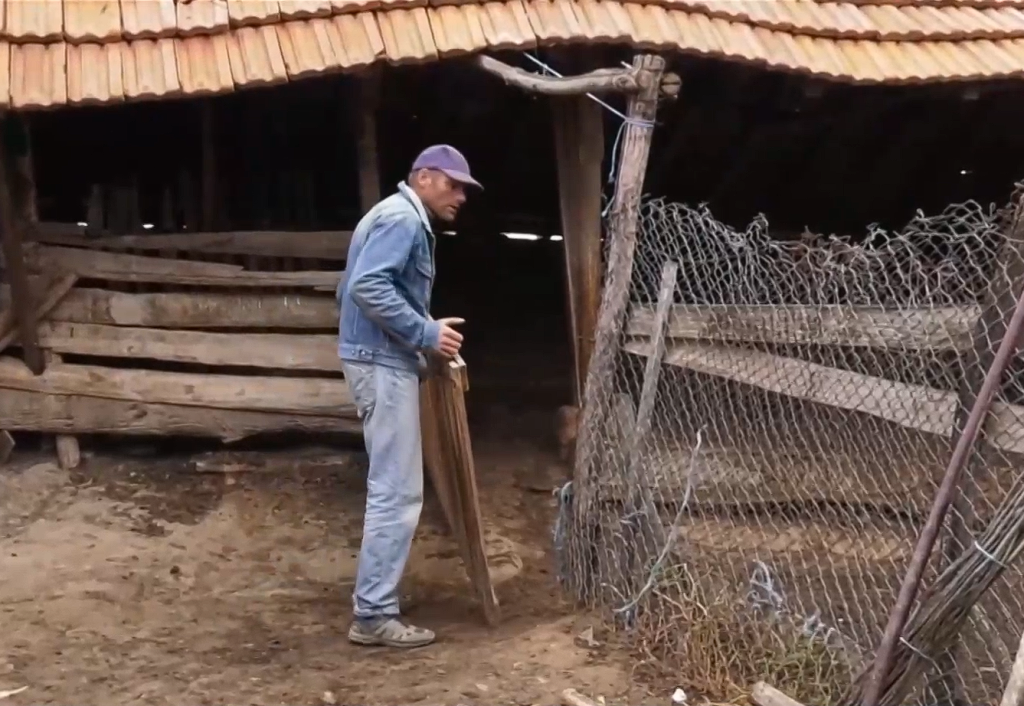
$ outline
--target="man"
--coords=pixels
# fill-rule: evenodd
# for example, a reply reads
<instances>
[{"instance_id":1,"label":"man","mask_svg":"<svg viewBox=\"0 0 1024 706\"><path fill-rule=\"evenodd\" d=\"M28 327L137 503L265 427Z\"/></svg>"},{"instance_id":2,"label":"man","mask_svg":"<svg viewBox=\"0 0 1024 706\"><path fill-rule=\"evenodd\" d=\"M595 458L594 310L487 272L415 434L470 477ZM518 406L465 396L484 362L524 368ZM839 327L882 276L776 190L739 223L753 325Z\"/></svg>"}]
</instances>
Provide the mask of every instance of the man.
<instances>
[{"instance_id":1,"label":"man","mask_svg":"<svg viewBox=\"0 0 1024 706\"><path fill-rule=\"evenodd\" d=\"M399 183L397 192L374 206L357 224L348 253L346 281L339 286L340 315L339 350L343 369L362 423L369 464L367 505L353 601L355 619L349 631L349 641L363 645L418 647L432 643L434 632L406 624L401 620L397 588L405 567L422 507L423 477L419 400L419 379L426 366L425 354L452 358L459 352L463 336L453 328L464 321L456 318L432 320L428 310L435 271L433 222L453 222L466 199L466 186L482 188L470 174L468 163L460 152L448 145L435 145L424 150L415 160L406 183Z\"/></svg>"}]
</instances>

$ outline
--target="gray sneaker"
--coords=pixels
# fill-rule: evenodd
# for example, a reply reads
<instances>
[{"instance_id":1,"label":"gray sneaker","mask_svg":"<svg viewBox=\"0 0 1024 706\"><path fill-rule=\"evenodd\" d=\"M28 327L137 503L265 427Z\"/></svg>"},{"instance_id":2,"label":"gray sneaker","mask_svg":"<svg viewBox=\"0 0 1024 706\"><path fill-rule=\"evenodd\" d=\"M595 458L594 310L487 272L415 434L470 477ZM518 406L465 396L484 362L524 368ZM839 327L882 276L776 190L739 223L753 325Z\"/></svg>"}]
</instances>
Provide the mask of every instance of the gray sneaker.
<instances>
[{"instance_id":1,"label":"gray sneaker","mask_svg":"<svg viewBox=\"0 0 1024 706\"><path fill-rule=\"evenodd\" d=\"M348 633L348 638L352 643L365 646L385 646L399 648L414 648L421 647L431 644L435 639L435 633L424 628L404 624L397 618L390 617L373 620L355 620L352 624Z\"/></svg>"}]
</instances>

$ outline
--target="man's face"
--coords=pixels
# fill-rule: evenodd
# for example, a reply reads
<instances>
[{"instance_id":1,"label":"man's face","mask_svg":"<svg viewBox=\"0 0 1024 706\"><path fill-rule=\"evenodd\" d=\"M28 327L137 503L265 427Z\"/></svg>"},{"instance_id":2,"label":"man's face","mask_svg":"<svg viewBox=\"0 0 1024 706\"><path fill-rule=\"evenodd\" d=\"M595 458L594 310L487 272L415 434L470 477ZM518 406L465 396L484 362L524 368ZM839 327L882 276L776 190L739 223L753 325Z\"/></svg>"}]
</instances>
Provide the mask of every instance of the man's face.
<instances>
[{"instance_id":1,"label":"man's face","mask_svg":"<svg viewBox=\"0 0 1024 706\"><path fill-rule=\"evenodd\" d=\"M461 207L467 199L464 185L453 180L442 172L431 170L422 170L415 175L415 190L427 209L438 219L445 222L451 222L455 220Z\"/></svg>"}]
</instances>

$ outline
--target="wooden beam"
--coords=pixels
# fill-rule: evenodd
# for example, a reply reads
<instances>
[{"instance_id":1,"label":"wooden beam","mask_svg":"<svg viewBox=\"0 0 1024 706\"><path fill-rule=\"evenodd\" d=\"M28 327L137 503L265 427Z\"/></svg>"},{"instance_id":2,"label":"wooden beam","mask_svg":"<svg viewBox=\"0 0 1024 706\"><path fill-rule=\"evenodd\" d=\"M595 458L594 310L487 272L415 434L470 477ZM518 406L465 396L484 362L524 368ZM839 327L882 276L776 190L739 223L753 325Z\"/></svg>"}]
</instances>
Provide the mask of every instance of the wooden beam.
<instances>
[{"instance_id":1,"label":"wooden beam","mask_svg":"<svg viewBox=\"0 0 1024 706\"><path fill-rule=\"evenodd\" d=\"M352 231L244 231L213 233L205 232L87 237L77 227L51 223L45 223L27 233L27 240L45 244L115 251L136 250L142 252L169 250L198 253L302 258L345 261Z\"/></svg>"},{"instance_id":2,"label":"wooden beam","mask_svg":"<svg viewBox=\"0 0 1024 706\"><path fill-rule=\"evenodd\" d=\"M43 278L37 289L41 291L40 300L35 313L37 321L43 321L73 287L77 280L76 276L72 274L62 274L51 280ZM0 353L14 342L16 336L12 310L9 306L5 311L0 312ZM0 301L4 300L2 292L0 292Z\"/></svg>"},{"instance_id":3,"label":"wooden beam","mask_svg":"<svg viewBox=\"0 0 1024 706\"><path fill-rule=\"evenodd\" d=\"M859 307L832 305L817 307L781 306L677 305L670 314L668 336L674 339L782 344L833 345L911 350L969 350L971 346L971 330L981 310L977 307L946 307L934 309L893 310L876 307ZM650 336L656 312L650 306L633 308L625 332L631 336Z\"/></svg>"},{"instance_id":4,"label":"wooden beam","mask_svg":"<svg viewBox=\"0 0 1024 706\"><path fill-rule=\"evenodd\" d=\"M741 383L779 394L836 408L868 414L916 431L947 436L952 432L958 400L957 394L925 386L899 382L758 351L711 344L671 344L665 357L666 364ZM996 402L991 406L990 433L986 440L989 445L1013 453L1024 453L1024 420L1024 406ZM649 342L633 341L625 346L625 351L646 357L650 350Z\"/></svg>"},{"instance_id":5,"label":"wooden beam","mask_svg":"<svg viewBox=\"0 0 1024 706\"><path fill-rule=\"evenodd\" d=\"M36 305L30 286L23 253L22 232L22 220L17 214L21 213L14 201L11 188L10 164L19 156L10 152L10 117L6 116L0 124L3 133L0 137L0 238L6 274L12 292L10 303L17 325L18 334L25 362L33 373L41 374L46 366L38 343Z\"/></svg>"},{"instance_id":6,"label":"wooden beam","mask_svg":"<svg viewBox=\"0 0 1024 706\"><path fill-rule=\"evenodd\" d=\"M575 374L574 379L576 405L581 406L587 368L592 354L599 310L602 273L602 241L601 200L603 184L601 169L604 155L604 130L602 107L585 95L555 99L552 103L561 218L565 257L571 335L574 355Z\"/></svg>"},{"instance_id":7,"label":"wooden beam","mask_svg":"<svg viewBox=\"0 0 1024 706\"><path fill-rule=\"evenodd\" d=\"M377 137L377 114L380 97L381 74L377 67L372 67L368 72L358 77L357 99L354 104L356 129L356 139L360 211L365 214L381 200L381 185Z\"/></svg>"},{"instance_id":8,"label":"wooden beam","mask_svg":"<svg viewBox=\"0 0 1024 706\"><path fill-rule=\"evenodd\" d=\"M150 403L334 417L351 418L355 413L348 387L343 379L268 377L183 373L55 363L42 374L35 377L17 358L0 357L0 389L25 391Z\"/></svg>"},{"instance_id":9,"label":"wooden beam","mask_svg":"<svg viewBox=\"0 0 1024 706\"><path fill-rule=\"evenodd\" d=\"M257 434L290 432L307 433L359 433L362 427L356 417L343 418L331 416L299 415L253 411L216 409L200 407L97 398L77 395L66 396L40 392L5 389L0 396L0 428L57 434L104 434L138 436L182 436L219 439L225 442L234 442Z\"/></svg>"},{"instance_id":10,"label":"wooden beam","mask_svg":"<svg viewBox=\"0 0 1024 706\"><path fill-rule=\"evenodd\" d=\"M325 372L340 372L336 335L240 333L226 333L114 326L109 325L61 322L45 322L40 329L42 347L61 353L100 357L145 359L190 364L260 368L274 370L309 370Z\"/></svg>"},{"instance_id":11,"label":"wooden beam","mask_svg":"<svg viewBox=\"0 0 1024 706\"><path fill-rule=\"evenodd\" d=\"M137 282L228 287L304 287L334 292L342 273L329 271L267 272L246 270L240 265L171 259L79 248L30 244L26 248L26 262L30 270L40 272L58 270L74 273L82 278L122 282Z\"/></svg>"},{"instance_id":12,"label":"wooden beam","mask_svg":"<svg viewBox=\"0 0 1024 706\"><path fill-rule=\"evenodd\" d=\"M589 93L607 93L611 92L636 93L642 90L640 75L641 69L636 65L629 69L600 69L576 76L563 78L539 75L509 65L485 55L479 55L474 60L478 67L502 80L509 85L530 92L556 96L579 95ZM656 99L660 78L660 71L653 87Z\"/></svg>"},{"instance_id":13,"label":"wooden beam","mask_svg":"<svg viewBox=\"0 0 1024 706\"><path fill-rule=\"evenodd\" d=\"M206 231L217 231L217 186L216 129L215 120L214 103L213 99L207 98L198 105L201 112L201 216L202 228Z\"/></svg>"},{"instance_id":14,"label":"wooden beam","mask_svg":"<svg viewBox=\"0 0 1024 706\"><path fill-rule=\"evenodd\" d=\"M334 297L306 295L174 293L124 293L100 289L78 288L71 291L53 310L49 320L73 323L87 323L158 328L200 329L204 328L317 329L329 330L337 328L338 304ZM10 294L6 288L0 287L0 302L9 301Z\"/></svg>"}]
</instances>

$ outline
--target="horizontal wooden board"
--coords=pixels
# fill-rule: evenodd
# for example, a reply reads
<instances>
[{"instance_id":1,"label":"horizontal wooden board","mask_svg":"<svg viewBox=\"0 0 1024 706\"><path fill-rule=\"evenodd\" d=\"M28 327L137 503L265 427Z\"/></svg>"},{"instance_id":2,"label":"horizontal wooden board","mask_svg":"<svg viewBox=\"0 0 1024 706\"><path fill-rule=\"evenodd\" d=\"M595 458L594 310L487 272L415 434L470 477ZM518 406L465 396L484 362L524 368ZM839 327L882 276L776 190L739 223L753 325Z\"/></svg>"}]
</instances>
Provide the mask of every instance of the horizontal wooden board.
<instances>
[{"instance_id":1,"label":"horizontal wooden board","mask_svg":"<svg viewBox=\"0 0 1024 706\"><path fill-rule=\"evenodd\" d=\"M44 244L116 251L123 250L157 251L162 250L202 253L304 258L342 261L346 259L352 231L242 231L211 233L181 233L91 237L84 235L83 230L73 224L41 223L26 233L26 239Z\"/></svg>"},{"instance_id":2,"label":"horizontal wooden board","mask_svg":"<svg viewBox=\"0 0 1024 706\"><path fill-rule=\"evenodd\" d=\"M42 375L36 376L17 358L0 357L0 388L30 391L60 395L73 395L140 402L202 407L351 418L355 413L347 383L339 379L323 379L228 375L211 375L54 363L50 364Z\"/></svg>"},{"instance_id":3,"label":"horizontal wooden board","mask_svg":"<svg viewBox=\"0 0 1024 706\"><path fill-rule=\"evenodd\" d=\"M785 344L810 344L921 350L939 349L970 350L973 325L979 314L978 307L951 307L915 310L892 310L873 307L830 306L815 307L793 306L711 306L677 305L672 310L669 320L669 337L678 339ZM650 336L654 314L652 307L637 307L632 311L626 333L636 336Z\"/></svg>"},{"instance_id":4,"label":"horizontal wooden board","mask_svg":"<svg viewBox=\"0 0 1024 706\"><path fill-rule=\"evenodd\" d=\"M32 431L59 434L101 434L171 436L186 436L219 439L228 443L263 433L297 432L308 433L359 433L361 425L355 417L345 418L309 415L295 415L253 411L228 410L189 406L107 399L77 395L64 396L34 391L5 389L0 394L0 429Z\"/></svg>"},{"instance_id":5,"label":"horizontal wooden board","mask_svg":"<svg viewBox=\"0 0 1024 706\"><path fill-rule=\"evenodd\" d=\"M80 277L113 281L232 287L275 287L279 286L304 287L332 291L337 287L341 273L333 271L266 272L246 270L240 265L192 261L101 251L84 248L31 244L26 250L26 261L30 270L38 272L64 271L74 273Z\"/></svg>"},{"instance_id":6,"label":"horizontal wooden board","mask_svg":"<svg viewBox=\"0 0 1024 706\"><path fill-rule=\"evenodd\" d=\"M185 330L142 328L52 321L41 324L39 331L41 344L44 348L64 354L145 359L216 366L240 366L271 369L340 372L340 363L337 352L337 337L332 334L285 334L219 333Z\"/></svg>"},{"instance_id":7,"label":"horizontal wooden board","mask_svg":"<svg viewBox=\"0 0 1024 706\"><path fill-rule=\"evenodd\" d=\"M757 387L761 389L841 409L866 413L910 429L945 436L950 436L958 403L957 393L862 374L787 357L751 350L719 345L694 343L669 346L664 359L665 363ZM1024 406L993 403L990 418L986 425L986 443L1010 452L1024 454ZM644 341L627 343L626 350L639 355L648 355L649 344Z\"/></svg>"},{"instance_id":8,"label":"horizontal wooden board","mask_svg":"<svg viewBox=\"0 0 1024 706\"><path fill-rule=\"evenodd\" d=\"M327 295L157 293L130 294L99 289L82 288L72 290L55 308L49 318L54 321L162 328L275 328L336 330L338 323L338 306L335 298Z\"/></svg>"}]
</instances>

